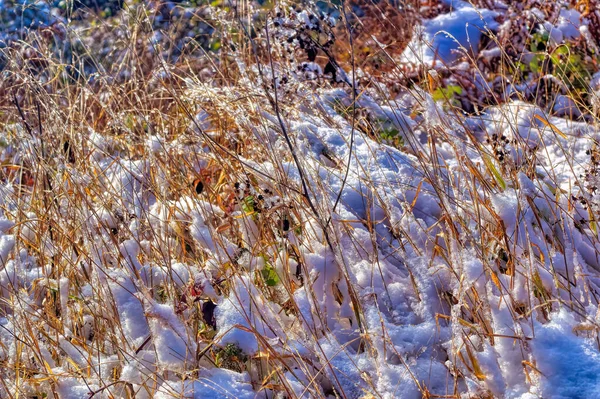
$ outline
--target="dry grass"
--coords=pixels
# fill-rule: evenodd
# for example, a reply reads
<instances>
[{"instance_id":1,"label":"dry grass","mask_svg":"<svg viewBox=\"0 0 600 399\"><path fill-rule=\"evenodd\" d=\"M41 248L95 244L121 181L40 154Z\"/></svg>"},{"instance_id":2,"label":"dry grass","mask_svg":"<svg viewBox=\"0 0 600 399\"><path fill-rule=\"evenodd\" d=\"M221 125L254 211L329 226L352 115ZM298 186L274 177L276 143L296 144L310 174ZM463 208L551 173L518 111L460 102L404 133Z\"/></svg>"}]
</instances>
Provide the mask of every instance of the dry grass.
<instances>
[{"instance_id":1,"label":"dry grass","mask_svg":"<svg viewBox=\"0 0 600 399\"><path fill-rule=\"evenodd\" d=\"M345 391L331 354L321 345L338 323L353 331L337 350L373 358L374 370L383 370L381 347L390 361L402 365L423 397L459 397L469 379L472 397L492 398L487 365L479 358L486 348L511 343L522 355L522 368L513 371L534 387L542 376L528 343L535 335L535 325L548 322L552 312L565 307L578 318L578 334L598 339L598 324L589 317L586 306L598 306L597 265L587 258L558 270L553 263L578 251L566 238L578 232L592 246L598 243L595 192L577 173L594 170L597 164L579 165L568 155L573 141L565 140L565 170L573 170L573 192L588 199L588 220L580 221L581 204L570 199L554 169L540 160L545 144L534 150L518 136L510 147L522 155L518 163L505 155L501 139L469 126L457 98L447 98L440 122L427 113L426 97L450 83L464 88L460 99L483 108L508 101L504 91L479 93L457 69L432 77L397 63L425 2L406 4L406 12L399 12L386 2L363 2L365 18L353 16L350 3L340 25L304 33L319 45L315 60L325 70L328 63L348 73L357 68L366 73L356 82L332 82L325 76L309 79L291 77L312 54L287 42L298 26L274 27L277 9L262 8L256 17L250 3L204 8L199 18L214 27L220 51L210 51L193 42L175 60L164 57L169 41L154 45L149 41L154 33L142 6L132 7L121 16L100 24L94 33L67 31L79 48L70 63L52 44L66 30L34 34L4 50L8 62L0 82L0 123L4 154L0 171L3 215L15 224L7 232L15 237L14 247L1 267L0 315L13 321L0 336L15 335L12 347L0 346L0 397L57 397L67 377L88 386L93 397L153 397L162 382L192 380L208 367L250 372L252 389L283 397L296 397L288 375L304 374L305 392L312 397L380 397L380 387L365 372L359 389ZM308 118L336 131L398 147L422 182L375 182L367 165L354 164L364 186L366 215L360 218L332 206L336 196L311 159L306 140L293 126ZM414 376L410 357L398 351L383 321L397 304L387 303L384 265L394 264L408 275L407 308L424 307L450 335L414 352L433 349L449 360L444 391ZM150 304L168 304L184 328L192 355L179 368L143 363L137 385L123 379L123 371L144 351L160 353L154 332L135 340L120 300L134 292L147 321L178 332L174 322ZM253 293L245 330L257 340L259 350L251 356L219 341L224 334L211 318L210 302L238 295L241 288ZM367 96L396 111L410 106L414 129L390 139L374 111L359 101ZM523 48L509 49L500 37L488 41L502 44L502 62L489 69L480 60L465 59L492 82L496 76L519 78L513 64ZM543 189L520 197L515 226L507 226L494 201L524 184L524 176ZM384 280L383 291L366 295L347 256L355 250L371 265L372 281ZM319 288L309 257L325 252L335 269L332 280ZM589 90L571 85L565 90L591 124L596 122ZM337 176L343 176L348 162L324 145L320 160ZM294 294L303 287L317 305L323 296L333 300L308 316ZM335 116L319 102L333 86L341 90ZM496 332L499 308L521 330ZM565 134L540 116L536 125L560 142ZM482 277L467 279L464 265L474 259L482 263ZM405 185L405 198L392 198L379 187ZM374 330L366 310L374 308L381 316L381 330ZM516 118L507 107L497 118L511 124ZM273 74L289 81L275 94ZM110 53L100 56L99 45L114 40ZM195 229L199 219L204 220L204 239ZM85 74L85 65L97 65L95 74ZM550 113L552 97L539 102ZM179 262L190 276L181 282ZM297 345L300 336L308 343L301 353ZM289 168L301 170L300 176L290 177ZM421 201L436 201L431 212ZM263 24L271 20L269 41ZM396 93L409 93L400 105ZM408 210L399 217L398 203ZM134 181L119 180L132 173Z\"/></svg>"}]
</instances>

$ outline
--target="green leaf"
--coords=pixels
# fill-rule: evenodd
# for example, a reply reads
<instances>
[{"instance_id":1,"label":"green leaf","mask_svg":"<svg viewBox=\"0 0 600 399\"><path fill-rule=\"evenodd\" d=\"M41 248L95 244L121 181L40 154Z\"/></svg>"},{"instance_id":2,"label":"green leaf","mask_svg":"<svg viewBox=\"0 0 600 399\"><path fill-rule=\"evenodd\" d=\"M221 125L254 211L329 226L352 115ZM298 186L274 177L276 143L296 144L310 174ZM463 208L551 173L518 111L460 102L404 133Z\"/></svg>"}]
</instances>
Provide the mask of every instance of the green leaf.
<instances>
[{"instance_id":1,"label":"green leaf","mask_svg":"<svg viewBox=\"0 0 600 399\"><path fill-rule=\"evenodd\" d=\"M507 189L506 188L506 183L501 174L495 166L494 164L488 155L485 154L484 153L482 157L484 162L495 178L503 190Z\"/></svg>"},{"instance_id":2,"label":"green leaf","mask_svg":"<svg viewBox=\"0 0 600 399\"><path fill-rule=\"evenodd\" d=\"M250 214L255 212L255 201L254 196L250 195L243 199L241 205L242 209L246 214Z\"/></svg>"},{"instance_id":3,"label":"green leaf","mask_svg":"<svg viewBox=\"0 0 600 399\"><path fill-rule=\"evenodd\" d=\"M460 95L464 92L461 86L455 85L449 85L443 88L441 87L436 89L432 94L432 96L435 101L439 101L448 99L452 99L456 95Z\"/></svg>"},{"instance_id":4,"label":"green leaf","mask_svg":"<svg viewBox=\"0 0 600 399\"><path fill-rule=\"evenodd\" d=\"M276 285L280 282L279 276L278 276L276 271L270 262L269 263L264 255L262 256L265 261L265 265L263 269L261 270L261 274L267 286L272 287Z\"/></svg>"},{"instance_id":5,"label":"green leaf","mask_svg":"<svg viewBox=\"0 0 600 399\"><path fill-rule=\"evenodd\" d=\"M217 39L213 41L210 46L211 51L215 52L219 50L221 47L221 41L218 39Z\"/></svg>"},{"instance_id":6,"label":"green leaf","mask_svg":"<svg viewBox=\"0 0 600 399\"><path fill-rule=\"evenodd\" d=\"M539 73L541 70L541 66L543 63L543 55L536 54L532 59L529 64L529 66L530 70L534 73Z\"/></svg>"}]
</instances>

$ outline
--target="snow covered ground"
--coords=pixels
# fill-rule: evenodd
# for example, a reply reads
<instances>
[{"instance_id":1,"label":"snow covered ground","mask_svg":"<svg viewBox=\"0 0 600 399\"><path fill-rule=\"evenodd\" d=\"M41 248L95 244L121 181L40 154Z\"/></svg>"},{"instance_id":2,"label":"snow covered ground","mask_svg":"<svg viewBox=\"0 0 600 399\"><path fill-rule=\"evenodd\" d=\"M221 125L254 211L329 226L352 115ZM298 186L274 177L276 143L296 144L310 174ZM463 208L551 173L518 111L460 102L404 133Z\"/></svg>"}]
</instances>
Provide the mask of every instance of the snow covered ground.
<instances>
[{"instance_id":1,"label":"snow covered ground","mask_svg":"<svg viewBox=\"0 0 600 399\"><path fill-rule=\"evenodd\" d=\"M269 96L256 79L280 76L283 66L249 65L237 59L238 76L234 86L188 78L176 111L187 116L185 128L149 122L153 117L168 121L158 108L136 120L131 114L111 112L110 119L127 134L107 134L81 124L67 133L47 122L44 137L32 110L25 115L33 129L18 119L4 125L0 155L3 170L0 194L0 397L122 398L434 398L594 398L600 393L599 302L600 132L591 111L588 119L526 100L532 84L507 84L506 90L518 94L469 115L452 108L432 90L414 85L391 99L373 87L352 92L352 69L337 87L312 84L323 77L323 69L289 75L288 84L273 78ZM499 16L509 8L498 1L493 11L461 1L446 1L440 6L445 12L421 23L398 61L424 67L430 83L482 53L483 31L499 33L506 27ZM559 46L566 40L584 40L589 22L575 9L563 8L554 22L542 21L537 27ZM121 103L121 93L105 91L97 104ZM70 117L44 107L49 121ZM137 123L146 123L143 138L132 138ZM289 30L293 17L278 24ZM472 79L485 86L482 73ZM307 13L297 19L314 23ZM595 89L597 75L586 82Z\"/></svg>"}]
</instances>

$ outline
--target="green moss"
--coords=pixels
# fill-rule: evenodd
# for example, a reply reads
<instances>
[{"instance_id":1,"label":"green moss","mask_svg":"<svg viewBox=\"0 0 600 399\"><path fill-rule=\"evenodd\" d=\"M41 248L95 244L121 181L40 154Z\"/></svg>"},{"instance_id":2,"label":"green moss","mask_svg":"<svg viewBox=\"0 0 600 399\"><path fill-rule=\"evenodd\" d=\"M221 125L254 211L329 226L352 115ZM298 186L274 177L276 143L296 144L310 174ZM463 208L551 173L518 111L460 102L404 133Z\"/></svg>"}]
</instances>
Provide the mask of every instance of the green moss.
<instances>
[{"instance_id":1,"label":"green moss","mask_svg":"<svg viewBox=\"0 0 600 399\"><path fill-rule=\"evenodd\" d=\"M237 344L229 343L224 347L217 350L215 356L214 360L216 365L220 368L224 368L238 372L243 372L245 368L244 364L248 359L248 358Z\"/></svg>"}]
</instances>

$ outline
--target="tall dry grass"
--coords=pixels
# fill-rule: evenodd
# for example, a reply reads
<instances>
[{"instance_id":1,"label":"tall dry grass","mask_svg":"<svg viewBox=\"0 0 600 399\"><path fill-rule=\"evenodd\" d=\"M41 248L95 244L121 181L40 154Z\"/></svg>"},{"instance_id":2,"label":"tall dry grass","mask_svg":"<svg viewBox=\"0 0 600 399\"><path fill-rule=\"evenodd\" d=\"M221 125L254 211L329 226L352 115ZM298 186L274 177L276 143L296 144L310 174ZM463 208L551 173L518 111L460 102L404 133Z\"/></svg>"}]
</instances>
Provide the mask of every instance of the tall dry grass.
<instances>
[{"instance_id":1,"label":"tall dry grass","mask_svg":"<svg viewBox=\"0 0 600 399\"><path fill-rule=\"evenodd\" d=\"M164 10L131 4L117 17L74 28L59 26L26 37L2 50L6 63L0 83L2 146L2 211L13 224L6 232L14 237L14 247L2 261L1 316L11 321L0 335L13 346L0 345L0 391L3 397L57 397L67 378L89 387L90 397L153 397L163 381L193 380L203 369L217 367L250 372L253 390L283 397L297 397L288 375L304 375L305 393L312 397L380 397L380 387L366 374L359 391L344 391L343 374L321 344L336 322L353 332L338 350L382 361L376 342L383 341L390 361L403 365L423 397L459 397L470 380L472 397L492 398L489 370L480 356L488 346L514 346L522 355L521 368L513 371L534 387L543 377L529 346L537 324L549 322L552 312L565 308L577 317L578 334L597 339L597 323L585 308L598 305L596 253L558 271L552 262L579 254L570 240L577 230L592 248L597 244L595 192L578 172L594 174L595 162L582 166L569 156L573 133L560 131L543 113L533 119L546 134L565 141L566 169L573 170L573 193L566 192L556 171L540 159L546 142L534 150L517 136L508 151L502 139L472 125L465 111L476 113L510 101L503 78L520 79L515 57L527 47L512 49L499 36L486 39L489 46L500 43L500 62L489 65L481 58L465 57L470 73L456 67L435 74L397 62L425 5L428 18L444 7L436 1L406 2L402 12L386 2L357 2L366 16L353 15L353 4L342 2L341 22L318 32L288 21L289 26L275 25L279 12L291 16L287 2L261 7L244 1L200 7L195 18L215 29L205 44L190 40L182 49L178 22L174 20L159 42L154 40L153 14ZM410 359L396 348L383 321L380 331L370 329L366 307L387 315L396 303L383 310L387 288L380 263L396 264L409 277L411 306L425 306L450 336L430 344L448 366L444 387L415 377ZM161 351L152 332L134 345L118 295L134 294L145 311L143 318L175 331L174 322L148 304L168 304L185 328L192 357L177 371L140 361L141 377L136 385L122 379L124 370L142 351ZM339 210L350 206L329 187L307 149L306 136L291 127L306 119L346 134L347 159L324 147L319 160L339 177L358 174L366 188L349 187L365 196L364 218ZM398 148L421 178L421 183L388 181L389 186L405 184L406 198L389 198L352 152L355 138L390 146L373 149L372 157ZM215 327L209 303L240 294L240 288L253 294L245 330L258 341L259 350L251 356L219 341L227 332ZM346 255L350 248L361 254L385 283L382 291L366 296ZM409 108L413 123L410 131L397 131L391 138L365 97L393 111L390 119L403 117L399 111ZM504 192L524 189L524 183L541 188L534 194L521 194L513 227L493 204ZM303 286L318 304L318 292L352 311L326 314L326 306L309 315L293 294ZM306 257L313 253L329 253L336 278L316 288ZM564 94L574 99L590 127L596 124L591 90L568 84ZM501 306L515 326L530 325L530 331L497 332L494 316ZM465 263L474 259L483 265L476 283L465 277ZM528 100L552 110L542 92L553 88L539 84ZM494 113L498 126L517 122L509 107ZM469 74L482 74L490 84L483 92L471 85ZM338 96L335 115L321 105L326 96ZM560 79L590 81L576 67ZM305 64L313 59L329 75L315 76ZM200 216L204 222L206 237L200 241L194 226ZM425 105L436 92L444 97L437 108ZM309 343L301 353L295 345L300 335ZM440 90L449 84L461 87L461 94ZM178 263L184 264L191 280L182 280ZM533 80L543 82L547 75L533 71ZM427 215L426 197L438 210ZM527 301L514 298L520 285ZM517 164L506 152L521 153ZM398 221L398 203L407 210ZM590 212L581 220L582 202ZM267 338L269 328L279 339Z\"/></svg>"}]
</instances>

